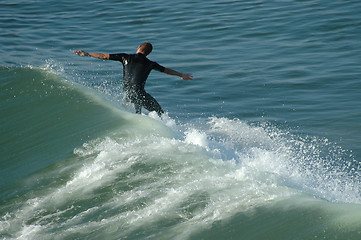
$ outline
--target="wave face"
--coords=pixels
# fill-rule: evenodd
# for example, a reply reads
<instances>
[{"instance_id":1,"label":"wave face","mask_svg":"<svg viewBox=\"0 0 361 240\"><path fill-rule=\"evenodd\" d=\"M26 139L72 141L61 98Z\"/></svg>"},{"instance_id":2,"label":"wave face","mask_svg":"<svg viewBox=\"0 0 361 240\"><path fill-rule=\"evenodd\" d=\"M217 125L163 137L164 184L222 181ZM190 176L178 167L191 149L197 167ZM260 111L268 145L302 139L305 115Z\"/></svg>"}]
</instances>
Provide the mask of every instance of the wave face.
<instances>
[{"instance_id":1,"label":"wave face","mask_svg":"<svg viewBox=\"0 0 361 240\"><path fill-rule=\"evenodd\" d=\"M70 81L46 68L18 67L0 67L1 100L1 178L0 237L8 239L174 239L265 238L269 239L292 238L334 237L351 238L359 235L361 210L360 169L358 162L346 151L325 139L301 137L279 129L268 123L251 124L237 119L212 117L189 123L178 122L166 115L160 120L155 114L137 115L128 112L126 107L115 105L100 93Z\"/></svg>"}]
</instances>

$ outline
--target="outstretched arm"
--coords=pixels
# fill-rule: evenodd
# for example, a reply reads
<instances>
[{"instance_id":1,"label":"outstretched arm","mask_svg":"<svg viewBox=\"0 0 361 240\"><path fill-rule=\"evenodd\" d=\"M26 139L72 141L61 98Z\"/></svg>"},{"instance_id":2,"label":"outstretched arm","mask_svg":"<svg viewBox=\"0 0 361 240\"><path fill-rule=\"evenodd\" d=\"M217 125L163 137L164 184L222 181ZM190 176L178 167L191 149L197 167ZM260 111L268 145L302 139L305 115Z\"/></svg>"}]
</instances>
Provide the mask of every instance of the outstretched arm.
<instances>
[{"instance_id":1,"label":"outstretched arm","mask_svg":"<svg viewBox=\"0 0 361 240\"><path fill-rule=\"evenodd\" d=\"M193 80L193 78L192 74L185 73L181 73L171 69L167 68L165 68L164 73L171 75L178 76L182 78L184 80Z\"/></svg>"},{"instance_id":2,"label":"outstretched arm","mask_svg":"<svg viewBox=\"0 0 361 240\"><path fill-rule=\"evenodd\" d=\"M77 50L73 52L80 56L88 56L104 60L109 60L109 54L99 53L89 53L85 52L82 50Z\"/></svg>"}]
</instances>

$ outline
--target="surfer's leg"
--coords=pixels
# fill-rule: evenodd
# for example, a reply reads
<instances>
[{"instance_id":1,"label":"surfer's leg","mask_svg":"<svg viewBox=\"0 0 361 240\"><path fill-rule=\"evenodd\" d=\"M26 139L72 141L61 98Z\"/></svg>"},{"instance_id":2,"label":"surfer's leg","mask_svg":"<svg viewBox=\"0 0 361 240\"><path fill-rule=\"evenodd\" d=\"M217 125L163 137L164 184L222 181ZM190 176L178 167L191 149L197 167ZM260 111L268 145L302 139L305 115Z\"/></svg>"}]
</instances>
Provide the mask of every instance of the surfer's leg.
<instances>
[{"instance_id":1,"label":"surfer's leg","mask_svg":"<svg viewBox=\"0 0 361 240\"><path fill-rule=\"evenodd\" d=\"M137 103L134 103L135 110L137 114L141 114L141 105Z\"/></svg>"},{"instance_id":2,"label":"surfer's leg","mask_svg":"<svg viewBox=\"0 0 361 240\"><path fill-rule=\"evenodd\" d=\"M155 98L153 98L150 94L146 93L144 93L144 95L142 97L142 104L144 107L146 109L151 112L152 111L156 111L160 117L164 112L161 107L159 103L157 102Z\"/></svg>"},{"instance_id":3,"label":"surfer's leg","mask_svg":"<svg viewBox=\"0 0 361 240\"><path fill-rule=\"evenodd\" d=\"M130 102L134 104L135 110L137 114L141 114L142 102L142 97L141 95L137 93L132 91L128 91L127 94L127 98Z\"/></svg>"}]
</instances>

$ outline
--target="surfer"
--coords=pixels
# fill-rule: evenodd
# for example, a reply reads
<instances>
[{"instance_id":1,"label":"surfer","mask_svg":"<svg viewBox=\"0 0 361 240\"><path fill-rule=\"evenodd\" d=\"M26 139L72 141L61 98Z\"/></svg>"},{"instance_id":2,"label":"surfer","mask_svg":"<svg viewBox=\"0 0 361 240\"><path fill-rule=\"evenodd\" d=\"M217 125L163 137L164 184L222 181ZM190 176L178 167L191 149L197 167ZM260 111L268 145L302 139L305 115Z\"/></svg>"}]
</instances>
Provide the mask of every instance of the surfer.
<instances>
[{"instance_id":1,"label":"surfer","mask_svg":"<svg viewBox=\"0 0 361 240\"><path fill-rule=\"evenodd\" d=\"M136 113L141 113L141 108L143 107L149 111L156 111L160 117L164 112L159 103L149 94L144 89L147 78L152 69L168 74L180 77L184 80L192 80L193 76L190 74L177 72L177 71L164 67L153 61L149 60L146 56L150 54L152 50L152 44L148 42L145 42L138 47L136 54L116 53L118 54L92 53L85 52L82 50L73 51L78 55L83 56L88 56L104 60L113 60L122 62L123 66L124 90L127 99L134 104Z\"/></svg>"}]
</instances>

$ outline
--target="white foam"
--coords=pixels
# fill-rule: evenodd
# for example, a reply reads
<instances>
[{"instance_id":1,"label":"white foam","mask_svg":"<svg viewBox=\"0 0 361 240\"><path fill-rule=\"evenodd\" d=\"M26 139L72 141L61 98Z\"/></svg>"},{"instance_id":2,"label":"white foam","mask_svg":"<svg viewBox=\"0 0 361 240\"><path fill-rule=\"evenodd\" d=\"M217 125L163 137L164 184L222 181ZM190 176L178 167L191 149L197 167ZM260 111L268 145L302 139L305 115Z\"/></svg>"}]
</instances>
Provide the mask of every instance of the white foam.
<instances>
[{"instance_id":1,"label":"white foam","mask_svg":"<svg viewBox=\"0 0 361 240\"><path fill-rule=\"evenodd\" d=\"M197 145L204 148L208 148L208 142L206 133L198 131L199 130L193 129L191 129L185 132L185 142L189 144L192 144Z\"/></svg>"},{"instance_id":2,"label":"white foam","mask_svg":"<svg viewBox=\"0 0 361 240\"><path fill-rule=\"evenodd\" d=\"M155 115L150 114L151 118L140 115L135 117L146 124L164 126L163 121L168 122L171 129L182 133L176 138L150 133L123 138L116 135L90 141L74 151L74 161L81 161L81 167L78 167L64 184L48 191L39 193L38 197L28 200L21 208L5 220L9 226L0 225L7 230L15 225L21 225L18 235L23 237L27 231L30 238L44 237L49 229L57 229L57 234L65 238L73 233L99 230L110 234L114 232L126 236L139 228L167 220L179 222L173 226L175 232L183 233L173 237L184 238L201 227L209 226L216 221L227 219L236 213L245 211L298 194L300 190L314 189L315 194L338 196L345 192L337 188L332 192L326 183L319 188L313 188L309 185L309 177L313 174L326 174L322 171L315 172L305 166L309 173L303 173L305 161L296 157L308 158L307 152L294 156L294 143L279 133L257 126L251 126L237 119L210 118L206 126L179 126L170 119L160 119ZM337 178L350 191L355 190L355 185L343 176ZM67 214L71 216L62 221L60 230L55 219ZM318 148L314 145L308 147L307 142L299 140L308 149ZM325 175L316 176L319 182ZM84 209L83 202L91 202ZM319 163L311 166L322 167ZM329 186L342 186L338 183ZM109 197L103 199L103 193Z\"/></svg>"}]
</instances>

